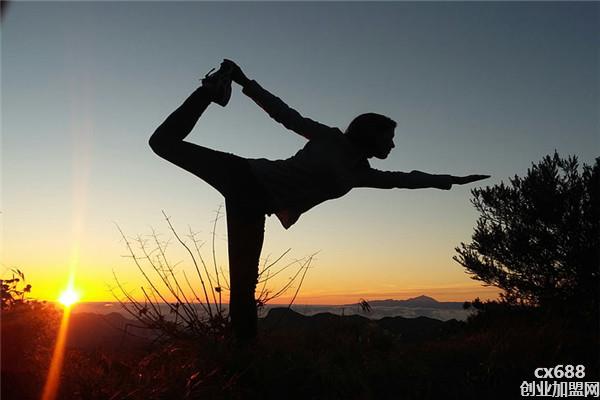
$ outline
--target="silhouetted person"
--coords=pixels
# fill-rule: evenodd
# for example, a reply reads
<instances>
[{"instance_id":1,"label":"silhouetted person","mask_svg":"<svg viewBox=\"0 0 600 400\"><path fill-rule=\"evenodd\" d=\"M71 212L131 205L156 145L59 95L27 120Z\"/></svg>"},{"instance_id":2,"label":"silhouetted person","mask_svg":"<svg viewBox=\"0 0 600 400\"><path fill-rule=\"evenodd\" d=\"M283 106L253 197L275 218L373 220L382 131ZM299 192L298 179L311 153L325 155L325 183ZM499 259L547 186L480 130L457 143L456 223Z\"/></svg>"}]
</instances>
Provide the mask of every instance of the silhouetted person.
<instances>
[{"instance_id":1,"label":"silhouetted person","mask_svg":"<svg viewBox=\"0 0 600 400\"><path fill-rule=\"evenodd\" d=\"M256 81L248 79L239 67L231 60L224 60L219 70L203 79L200 87L158 127L149 141L151 148L160 156L199 177L219 191L225 198L227 224L230 279L230 315L234 336L241 343L251 342L256 336L257 313L255 295L258 273L259 258L263 244L265 215L275 214L286 229L295 223L302 213L327 200L341 197L355 187L392 188L436 188L448 190L454 184L463 184L490 177L485 175L474 175L459 177L448 175L434 175L416 171L410 173L382 171L371 168L367 159L374 157L385 159L394 147L394 130L397 123L385 116L372 113L358 115L344 132L304 117L289 107L280 99L262 88ZM293 156L285 160L249 159L211 149L184 141L202 114L212 101L224 107L230 99L232 80L243 87L243 92L278 122L307 139L306 145Z\"/></svg>"}]
</instances>

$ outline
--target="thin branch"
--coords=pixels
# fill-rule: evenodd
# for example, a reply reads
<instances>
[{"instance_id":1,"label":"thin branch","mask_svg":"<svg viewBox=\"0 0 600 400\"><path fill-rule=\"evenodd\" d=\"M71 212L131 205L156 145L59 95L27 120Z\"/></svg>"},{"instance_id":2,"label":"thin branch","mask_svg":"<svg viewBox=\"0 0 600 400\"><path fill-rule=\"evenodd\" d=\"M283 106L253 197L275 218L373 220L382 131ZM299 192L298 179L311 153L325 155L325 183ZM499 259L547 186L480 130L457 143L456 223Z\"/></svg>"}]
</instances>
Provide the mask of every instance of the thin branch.
<instances>
[{"instance_id":1,"label":"thin branch","mask_svg":"<svg viewBox=\"0 0 600 400\"><path fill-rule=\"evenodd\" d=\"M213 289L214 287L211 277L206 264L200 252L197 240L195 238L194 232L190 229L192 228L188 226L190 233L190 238L194 244L194 246L206 274L211 289L211 293L216 307L217 303L216 297ZM201 282L206 302L210 310L210 315L212 315L212 311L208 294L201 272L195 263L197 273Z\"/></svg>"},{"instance_id":2,"label":"thin branch","mask_svg":"<svg viewBox=\"0 0 600 400\"><path fill-rule=\"evenodd\" d=\"M219 274L217 270L217 266L215 246L216 224L219 219L222 206L223 205L219 205L214 221L213 225L212 236L212 248L213 262L215 270L217 283L217 287L219 288L218 294L219 300L219 312L221 312L222 307L222 303L221 286L219 278Z\"/></svg>"},{"instance_id":3,"label":"thin branch","mask_svg":"<svg viewBox=\"0 0 600 400\"><path fill-rule=\"evenodd\" d=\"M292 261L284 266L280 269L272 274L268 274L268 278L266 278L262 280L258 280L257 284L258 283L262 283L265 282L269 279L271 279L290 267L295 264L297 264L304 260L302 259L300 260L296 260Z\"/></svg>"},{"instance_id":4,"label":"thin branch","mask_svg":"<svg viewBox=\"0 0 600 400\"><path fill-rule=\"evenodd\" d=\"M191 285L186 273L183 270L183 274L188 286L192 292L196 299L198 303L209 316L210 317L212 317L212 313L210 313L208 308L206 306L199 298Z\"/></svg>"},{"instance_id":5,"label":"thin branch","mask_svg":"<svg viewBox=\"0 0 600 400\"><path fill-rule=\"evenodd\" d=\"M313 255L300 267L296 273L289 281L286 285L272 296L267 298L266 301L269 301L280 296L282 294L289 288L307 264L308 263L309 265L311 261L314 255Z\"/></svg>"},{"instance_id":6,"label":"thin branch","mask_svg":"<svg viewBox=\"0 0 600 400\"><path fill-rule=\"evenodd\" d=\"M192 319L197 320L198 316L195 309L186 306L189 302L178 281L174 274L174 267L171 267L166 256L165 250L159 245L158 237L153 229L153 236L160 252L165 262L166 267L179 291L186 303L180 301L179 295L175 293L171 290L178 302L180 303L184 310ZM166 218L166 216L163 210L163 214ZM170 224L167 217L167 222ZM172 229L173 233L175 231Z\"/></svg>"},{"instance_id":7,"label":"thin branch","mask_svg":"<svg viewBox=\"0 0 600 400\"><path fill-rule=\"evenodd\" d=\"M288 248L285 252L280 255L276 260L265 267L263 268L259 274L259 277L264 273L267 271L279 261L288 253L291 251L291 248Z\"/></svg>"},{"instance_id":8,"label":"thin branch","mask_svg":"<svg viewBox=\"0 0 600 400\"><path fill-rule=\"evenodd\" d=\"M129 242L121 229L118 224L115 224L125 242L128 249L133 258L134 261L139 270L151 287L161 299L165 303L176 313L179 313L162 295L156 288L152 281L149 278L141 266L137 258L137 257L133 251Z\"/></svg>"},{"instance_id":9,"label":"thin branch","mask_svg":"<svg viewBox=\"0 0 600 400\"><path fill-rule=\"evenodd\" d=\"M312 260L312 256L308 261L305 268L304 267L304 272L301 278L295 293L288 306L288 309L290 309L296 298L302 285L309 267L310 267L311 262Z\"/></svg>"},{"instance_id":10,"label":"thin branch","mask_svg":"<svg viewBox=\"0 0 600 400\"><path fill-rule=\"evenodd\" d=\"M173 273L172 268L169 264L161 245L158 241L157 236L153 230L153 236L156 242L158 251L163 255L163 259L165 263L164 267L158 254L156 258L158 266L153 263L146 249L145 245L140 246L142 251L146 257L149 263L161 279L172 295L173 295L177 302L176 304L181 304L184 311L192 321L198 318L194 311L195 310L189 310L181 300L178 294L169 282L167 273L165 272L165 268L171 275L179 288L179 284ZM140 244L141 240L139 240Z\"/></svg>"}]
</instances>

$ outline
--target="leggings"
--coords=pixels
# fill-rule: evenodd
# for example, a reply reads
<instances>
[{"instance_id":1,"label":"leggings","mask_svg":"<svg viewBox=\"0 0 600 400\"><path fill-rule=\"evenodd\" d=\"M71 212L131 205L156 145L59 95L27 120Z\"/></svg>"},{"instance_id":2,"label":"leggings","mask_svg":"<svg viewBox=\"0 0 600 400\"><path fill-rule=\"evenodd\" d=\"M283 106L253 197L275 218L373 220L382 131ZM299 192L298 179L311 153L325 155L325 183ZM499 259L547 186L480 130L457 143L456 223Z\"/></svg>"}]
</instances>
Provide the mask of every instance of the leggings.
<instances>
[{"instance_id":1,"label":"leggings","mask_svg":"<svg viewBox=\"0 0 600 400\"><path fill-rule=\"evenodd\" d=\"M183 140L190 132L210 103L210 93L201 86L187 98L184 103L169 116L157 129L151 137L149 143L154 152L163 158L199 177L221 193L225 197L230 281L230 294L229 311L234 337L241 342L249 342L255 338L257 329L257 310L255 298L255 289L257 284L259 259L263 243L264 235L265 214L269 211L268 201L263 187L257 182L246 159L235 155L214 150L188 142Z\"/></svg>"}]
</instances>

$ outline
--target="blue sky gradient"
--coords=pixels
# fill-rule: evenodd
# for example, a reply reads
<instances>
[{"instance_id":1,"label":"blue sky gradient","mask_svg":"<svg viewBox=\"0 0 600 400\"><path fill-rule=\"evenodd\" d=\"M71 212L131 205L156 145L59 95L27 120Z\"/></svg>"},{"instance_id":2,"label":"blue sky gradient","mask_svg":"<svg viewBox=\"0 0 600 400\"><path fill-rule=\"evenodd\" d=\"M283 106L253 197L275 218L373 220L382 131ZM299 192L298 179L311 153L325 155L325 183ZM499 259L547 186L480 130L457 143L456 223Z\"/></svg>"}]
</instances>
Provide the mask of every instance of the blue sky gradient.
<instances>
[{"instance_id":1,"label":"blue sky gradient","mask_svg":"<svg viewBox=\"0 0 600 400\"><path fill-rule=\"evenodd\" d=\"M493 175L484 185L505 181L556 149L563 155L574 154L587 164L600 154L599 75L599 3L356 2L312 3L263 2L12 2L2 25L2 176L3 268L19 266L35 281L57 286L64 281L73 252L77 253L81 285L95 288L89 299L110 298L98 284L111 281L112 268L135 280L113 221L132 234L147 233L150 225L165 233L160 210L165 209L184 230L188 225L208 235L213 212L222 201L219 194L203 182L152 154L146 142L154 130L197 86L201 77L224 58L236 60L247 74L309 118L344 129L355 115L370 111L386 114L398 121L396 147L388 159L371 163L378 169L460 174L480 173ZM296 258L321 250L302 292L309 296L399 296L409 290L426 293L432 288L446 288L457 295L440 295L441 299L469 298L464 289L476 285L452 259L455 245L469 240L477 215L469 202L471 186L446 191L356 189L342 199L327 202L303 216L295 227L286 232L273 217L267 222L264 255L292 248ZM304 145L304 139L280 127L235 87L228 107L211 106L187 140L246 157L287 158ZM218 246L225 255L225 226L221 225Z\"/></svg>"}]
</instances>

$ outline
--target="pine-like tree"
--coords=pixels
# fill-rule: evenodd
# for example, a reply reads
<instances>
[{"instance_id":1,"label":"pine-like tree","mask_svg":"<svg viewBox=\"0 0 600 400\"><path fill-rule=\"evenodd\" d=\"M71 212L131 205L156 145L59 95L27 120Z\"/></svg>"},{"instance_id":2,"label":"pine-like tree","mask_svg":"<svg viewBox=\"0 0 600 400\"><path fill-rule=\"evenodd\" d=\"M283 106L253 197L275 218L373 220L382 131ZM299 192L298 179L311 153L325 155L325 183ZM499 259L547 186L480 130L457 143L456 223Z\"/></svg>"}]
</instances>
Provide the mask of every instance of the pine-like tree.
<instances>
[{"instance_id":1,"label":"pine-like tree","mask_svg":"<svg viewBox=\"0 0 600 400\"><path fill-rule=\"evenodd\" d=\"M507 185L503 182L492 187L473 189L471 202L480 213L470 244L461 243L453 260L464 266L472 278L503 290L502 300L510 304L522 304L571 311L584 311L586 315L599 313L600 283L599 279L600 259L600 157L596 158L594 166L584 164L581 173L577 157L573 156L563 159L555 152L552 156L548 155L528 169L526 177L514 176Z\"/></svg>"}]
</instances>

